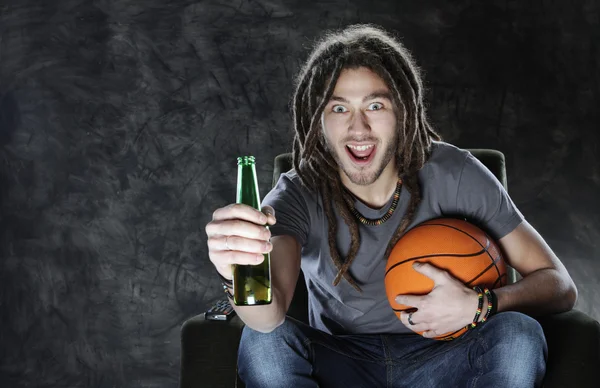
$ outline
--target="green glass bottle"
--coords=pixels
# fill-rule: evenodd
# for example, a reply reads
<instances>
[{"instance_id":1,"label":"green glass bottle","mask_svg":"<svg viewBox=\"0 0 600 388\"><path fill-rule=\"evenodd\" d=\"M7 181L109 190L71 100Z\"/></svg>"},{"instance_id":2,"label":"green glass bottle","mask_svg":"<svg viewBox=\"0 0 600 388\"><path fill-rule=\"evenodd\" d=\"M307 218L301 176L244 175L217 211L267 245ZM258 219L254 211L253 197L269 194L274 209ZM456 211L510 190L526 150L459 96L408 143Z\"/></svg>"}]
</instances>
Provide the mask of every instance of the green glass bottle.
<instances>
[{"instance_id":1,"label":"green glass bottle","mask_svg":"<svg viewBox=\"0 0 600 388\"><path fill-rule=\"evenodd\" d=\"M270 304L272 299L270 275L270 253L265 253L263 262L257 265L233 265L233 299L235 304L239 306L244 305L259 305ZM260 199L255 164L255 158L251 156L238 157L238 174L236 203L242 203L250 206L260 211Z\"/></svg>"}]
</instances>

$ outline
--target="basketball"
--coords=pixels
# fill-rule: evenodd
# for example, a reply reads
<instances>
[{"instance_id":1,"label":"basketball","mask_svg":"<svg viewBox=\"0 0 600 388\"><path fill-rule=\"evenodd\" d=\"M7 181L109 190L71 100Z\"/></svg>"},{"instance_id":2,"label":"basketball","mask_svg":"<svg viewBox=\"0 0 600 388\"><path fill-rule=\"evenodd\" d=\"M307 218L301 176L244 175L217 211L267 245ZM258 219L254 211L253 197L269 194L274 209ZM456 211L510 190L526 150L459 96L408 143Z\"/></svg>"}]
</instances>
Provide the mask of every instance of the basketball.
<instances>
[{"instance_id":1,"label":"basketball","mask_svg":"<svg viewBox=\"0 0 600 388\"><path fill-rule=\"evenodd\" d=\"M427 221L416 226L405 234L396 244L391 252L386 265L385 286L388 300L399 319L400 313L413 307L399 304L395 301L395 297L400 294L426 295L433 289L434 283L431 279L413 269L412 265L416 262L427 263L446 271L469 287L479 286L491 289L500 287L505 285L507 279L505 263L498 246L486 233L476 226L460 219L442 218ZM440 340L449 340L459 337L468 329L463 328L455 332L447 333L434 338Z\"/></svg>"}]
</instances>

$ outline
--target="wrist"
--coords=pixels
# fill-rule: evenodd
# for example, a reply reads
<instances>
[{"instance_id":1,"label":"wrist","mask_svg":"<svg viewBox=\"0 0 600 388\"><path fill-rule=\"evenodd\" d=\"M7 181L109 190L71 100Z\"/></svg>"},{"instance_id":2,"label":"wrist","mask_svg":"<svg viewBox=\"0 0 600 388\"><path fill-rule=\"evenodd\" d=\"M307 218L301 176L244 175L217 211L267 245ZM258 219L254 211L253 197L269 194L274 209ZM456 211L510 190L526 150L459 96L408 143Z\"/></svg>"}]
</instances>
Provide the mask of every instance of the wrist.
<instances>
[{"instance_id":1,"label":"wrist","mask_svg":"<svg viewBox=\"0 0 600 388\"><path fill-rule=\"evenodd\" d=\"M221 281L221 285L223 289L223 291L227 296L228 298L233 299L233 295L231 291L232 289L233 291L233 283L232 279L228 279L222 275L220 271L218 270L216 271Z\"/></svg>"},{"instance_id":2,"label":"wrist","mask_svg":"<svg viewBox=\"0 0 600 388\"><path fill-rule=\"evenodd\" d=\"M233 274L233 270L232 265L227 265L224 267L219 267L215 266L216 271L218 276L219 276L222 281L231 282L232 282Z\"/></svg>"},{"instance_id":3,"label":"wrist","mask_svg":"<svg viewBox=\"0 0 600 388\"><path fill-rule=\"evenodd\" d=\"M489 304L489 302L487 294L484 292L482 297L483 301L480 315L479 314L478 321L476 322L480 323L480 322L484 321L486 312L487 311L487 307Z\"/></svg>"},{"instance_id":4,"label":"wrist","mask_svg":"<svg viewBox=\"0 0 600 388\"><path fill-rule=\"evenodd\" d=\"M477 299L477 306L474 317L471 319L470 328L475 328L476 326L480 321L482 313L484 296L484 293L482 288L478 286L476 286L472 288L475 292Z\"/></svg>"},{"instance_id":5,"label":"wrist","mask_svg":"<svg viewBox=\"0 0 600 388\"><path fill-rule=\"evenodd\" d=\"M490 291L492 306L490 313L490 316L495 315L498 311L498 300L497 295L495 291L490 289Z\"/></svg>"}]
</instances>

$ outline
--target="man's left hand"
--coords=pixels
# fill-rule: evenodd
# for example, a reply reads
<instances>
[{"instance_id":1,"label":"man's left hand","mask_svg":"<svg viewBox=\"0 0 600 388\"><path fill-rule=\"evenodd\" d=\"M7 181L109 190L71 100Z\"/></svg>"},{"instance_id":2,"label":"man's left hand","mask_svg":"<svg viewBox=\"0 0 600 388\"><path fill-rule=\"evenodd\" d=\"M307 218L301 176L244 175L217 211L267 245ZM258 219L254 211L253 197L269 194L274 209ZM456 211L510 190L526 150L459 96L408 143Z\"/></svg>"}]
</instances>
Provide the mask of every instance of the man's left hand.
<instances>
[{"instance_id":1,"label":"man's left hand","mask_svg":"<svg viewBox=\"0 0 600 388\"><path fill-rule=\"evenodd\" d=\"M416 312L412 313L411 320L415 325L408 323L408 313L401 312L401 322L410 329L416 332L422 332L423 337L432 338L450 332L456 331L468 325L472 322L478 306L478 299L476 291L467 287L447 272L427 263L414 263L412 268L433 280L434 286L430 293L422 296L410 295L400 295L396 296L396 302L402 304L416 308Z\"/></svg>"}]
</instances>

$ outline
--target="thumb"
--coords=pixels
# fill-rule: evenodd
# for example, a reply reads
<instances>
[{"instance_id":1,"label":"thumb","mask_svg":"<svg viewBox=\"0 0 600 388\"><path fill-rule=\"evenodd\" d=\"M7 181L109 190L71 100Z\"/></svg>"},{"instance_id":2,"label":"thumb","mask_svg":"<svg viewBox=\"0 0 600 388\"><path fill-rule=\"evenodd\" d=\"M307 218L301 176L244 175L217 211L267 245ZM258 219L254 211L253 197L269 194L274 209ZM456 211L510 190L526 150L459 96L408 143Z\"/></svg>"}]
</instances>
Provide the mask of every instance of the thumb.
<instances>
[{"instance_id":1,"label":"thumb","mask_svg":"<svg viewBox=\"0 0 600 388\"><path fill-rule=\"evenodd\" d=\"M447 271L438 268L428 263L423 263L415 262L412 267L418 272L426 276L434 281L434 283L438 284L442 283L446 280L448 275Z\"/></svg>"},{"instance_id":2,"label":"thumb","mask_svg":"<svg viewBox=\"0 0 600 388\"><path fill-rule=\"evenodd\" d=\"M270 225L276 224L275 211L271 206L266 205L261 208L261 210L267 217L267 223Z\"/></svg>"}]
</instances>

